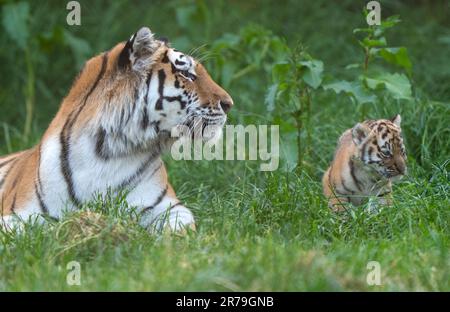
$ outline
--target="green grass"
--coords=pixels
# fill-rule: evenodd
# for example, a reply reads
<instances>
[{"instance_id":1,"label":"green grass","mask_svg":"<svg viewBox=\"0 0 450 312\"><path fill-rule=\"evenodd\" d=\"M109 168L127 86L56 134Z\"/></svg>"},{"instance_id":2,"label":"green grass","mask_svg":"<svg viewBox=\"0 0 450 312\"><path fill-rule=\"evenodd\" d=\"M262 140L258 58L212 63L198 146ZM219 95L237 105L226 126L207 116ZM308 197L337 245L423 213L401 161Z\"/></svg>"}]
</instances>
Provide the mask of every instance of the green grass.
<instances>
[{"instance_id":1,"label":"green grass","mask_svg":"<svg viewBox=\"0 0 450 312\"><path fill-rule=\"evenodd\" d=\"M108 210L102 228L76 236L77 232L66 228L68 222L79 222L79 213L70 214L61 223L31 227L22 234L4 239L1 251L2 261L0 272L2 290L247 290L253 291L334 290L449 290L448 251L449 243L448 226L450 201L448 197L448 173L442 168L436 168L430 180L407 179L396 188L396 206L371 214L361 209L340 215L333 214L327 208L317 180L305 175L285 174L260 174L249 168L240 168L243 172L240 178L235 177L227 188L220 191L214 185L232 177L235 165L216 164L216 175L199 174L201 168L183 163L171 168L181 180L187 172L196 172L196 181L180 183L181 196L193 210L198 220L198 232L182 237L177 235L152 237L139 227L132 218L123 214L121 200L98 200L90 205L90 209L98 212ZM368 286L366 282L367 262L380 261L382 276L382 286ZM66 285L67 263L74 260L81 264L81 286Z\"/></svg>"},{"instance_id":2,"label":"green grass","mask_svg":"<svg viewBox=\"0 0 450 312\"><path fill-rule=\"evenodd\" d=\"M259 172L256 162L230 161L175 161L166 156L170 179L178 195L195 214L198 231L184 236L174 235L152 236L139 227L133 217L124 213L127 204L121 199L99 198L84 207L101 214L101 218L85 224L83 215L78 212L66 216L61 222L30 226L17 235L0 234L0 291L29 290L229 290L233 291L264 290L282 291L365 290L372 291L413 290L450 291L449 227L450 213L450 127L448 52L449 25L445 15L445 1L432 4L419 2L414 10L402 1L381 2L385 14L400 14L403 22L388 35L389 42L408 47L414 67L412 79L416 95L416 101L394 101L387 99L366 108L370 118L386 118L400 112L407 150L409 174L394 187L394 206L370 213L365 205L342 214L331 213L321 192L321 176L331 160L337 139L342 132L356 123L359 117L354 105L344 96L322 91L313 94L311 129L312 142L304 159L303 173L280 170L270 173ZM101 1L82 4L86 14L79 29L66 28L88 42L93 53L110 48L116 41L125 39L142 24L147 24L157 32L168 36L177 48L188 50L205 42L210 43L227 33L236 34L249 23L258 23L271 30L292 46L300 38L313 56L324 61L326 74L344 78L351 74L342 68L347 64L361 61L362 55L352 36L352 29L363 25L360 5L345 0L341 6L324 5L328 1L290 1L288 6L272 1L216 2L206 5L206 14L198 13L194 19L183 19L183 12L174 7L189 8L192 1L173 1L156 9L141 2L131 9L123 1L105 8ZM0 118L0 155L28 147L37 142L51 119L77 71L77 54L56 42L34 59L36 86L36 107L32 134L24 139L22 134L25 117L24 60L16 57L21 53L2 31L0 42L10 48L0 50L3 65L0 70L0 106L3 112ZM247 74L226 87L237 103L231 112L229 124L263 124L271 122L264 105L264 97L270 84L270 63L264 69ZM39 6L32 4L34 31L49 31L64 19L66 12L50 2ZM381 266L381 286L369 286L366 282L368 261L378 261ZM81 266L81 286L69 286L66 282L69 261L78 261ZM296 145L282 130L281 146ZM212 76L222 83L222 73L211 71ZM226 19L221 15L225 6L229 13Z\"/></svg>"}]
</instances>

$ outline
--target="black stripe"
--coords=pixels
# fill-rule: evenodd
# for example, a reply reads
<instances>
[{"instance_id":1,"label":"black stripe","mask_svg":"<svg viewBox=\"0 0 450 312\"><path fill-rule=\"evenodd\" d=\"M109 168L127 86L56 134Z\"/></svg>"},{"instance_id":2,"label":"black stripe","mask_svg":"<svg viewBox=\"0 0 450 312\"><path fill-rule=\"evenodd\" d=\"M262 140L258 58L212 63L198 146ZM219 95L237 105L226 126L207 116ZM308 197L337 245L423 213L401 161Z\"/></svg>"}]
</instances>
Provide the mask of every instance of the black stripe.
<instances>
[{"instance_id":1,"label":"black stripe","mask_svg":"<svg viewBox=\"0 0 450 312\"><path fill-rule=\"evenodd\" d=\"M132 175L121 183L120 182L119 186L116 188L120 190L127 188L131 185L135 185L139 183L142 176L154 160L156 158L160 155L160 151L157 147L157 151L151 154L149 158L144 162L142 164L133 175Z\"/></svg>"},{"instance_id":2,"label":"black stripe","mask_svg":"<svg viewBox=\"0 0 450 312\"><path fill-rule=\"evenodd\" d=\"M125 110L126 109L122 108L120 117L120 121L119 122L120 128L122 128L124 120Z\"/></svg>"},{"instance_id":3,"label":"black stripe","mask_svg":"<svg viewBox=\"0 0 450 312\"><path fill-rule=\"evenodd\" d=\"M106 131L105 129L101 127L97 132L96 138L96 155L100 158L106 161L107 160L108 160L110 156L109 154L105 152L105 148L104 148L106 136Z\"/></svg>"},{"instance_id":4,"label":"black stripe","mask_svg":"<svg viewBox=\"0 0 450 312\"><path fill-rule=\"evenodd\" d=\"M67 187L68 192L71 200L74 203L78 206L80 205L80 201L76 198L72 178L72 172L69 163L69 145L70 131L66 129L70 129L70 121L72 116L72 112L68 118L61 132L60 136L61 152L60 157L61 167L61 171L65 180ZM65 133L69 131L68 135Z\"/></svg>"},{"instance_id":5,"label":"black stripe","mask_svg":"<svg viewBox=\"0 0 450 312\"><path fill-rule=\"evenodd\" d=\"M176 207L181 206L182 206L184 205L180 202L177 203L171 206L172 207L168 210L171 210Z\"/></svg>"},{"instance_id":6,"label":"black stripe","mask_svg":"<svg viewBox=\"0 0 450 312\"><path fill-rule=\"evenodd\" d=\"M168 57L168 53L167 50L164 54L164 55L161 61L163 63L168 63L170 62Z\"/></svg>"},{"instance_id":7,"label":"black stripe","mask_svg":"<svg viewBox=\"0 0 450 312\"><path fill-rule=\"evenodd\" d=\"M151 122L151 126L154 127L155 131L155 132L159 133L160 131L160 123L161 121L159 120L157 121L155 121Z\"/></svg>"},{"instance_id":8,"label":"black stripe","mask_svg":"<svg viewBox=\"0 0 450 312\"><path fill-rule=\"evenodd\" d=\"M155 105L155 109L158 110L162 110L163 108L163 102L162 98L158 98L158 99Z\"/></svg>"},{"instance_id":9,"label":"black stripe","mask_svg":"<svg viewBox=\"0 0 450 312\"><path fill-rule=\"evenodd\" d=\"M149 124L149 119L146 105L143 109L142 115L142 119L141 126L143 130L146 130Z\"/></svg>"},{"instance_id":10,"label":"black stripe","mask_svg":"<svg viewBox=\"0 0 450 312\"><path fill-rule=\"evenodd\" d=\"M150 91L150 85L152 77L153 72L151 71L150 71L147 76L146 82L147 88L147 93L144 100L147 105L148 102L148 95Z\"/></svg>"},{"instance_id":11,"label":"black stripe","mask_svg":"<svg viewBox=\"0 0 450 312\"><path fill-rule=\"evenodd\" d=\"M8 164L14 160L15 160L15 157L14 157L10 159L8 159L8 160L1 163L0 164L0 168L1 168Z\"/></svg>"},{"instance_id":12,"label":"black stripe","mask_svg":"<svg viewBox=\"0 0 450 312\"><path fill-rule=\"evenodd\" d=\"M42 158L42 144L39 144L38 149L38 153L37 170L37 175L38 191L42 194L43 194L42 183L40 171L41 160Z\"/></svg>"},{"instance_id":13,"label":"black stripe","mask_svg":"<svg viewBox=\"0 0 450 312\"><path fill-rule=\"evenodd\" d=\"M157 205L161 203L162 199L163 200L167 193L168 189L168 185L166 185L164 189L161 193L157 198L153 204L147 207L142 210L141 215L145 214L146 213L150 210L154 209Z\"/></svg>"},{"instance_id":14,"label":"black stripe","mask_svg":"<svg viewBox=\"0 0 450 312\"><path fill-rule=\"evenodd\" d=\"M183 101L181 96L166 96L168 97L164 97L164 99L170 102L173 102L178 101L180 104L180 108L183 109L185 108L187 103L184 101Z\"/></svg>"},{"instance_id":15,"label":"black stripe","mask_svg":"<svg viewBox=\"0 0 450 312\"><path fill-rule=\"evenodd\" d=\"M72 128L79 116L82 111L86 105L89 97L95 89L100 81L104 75L106 68L108 58L108 54L106 51L103 55L102 65L99 73L94 83L84 98L83 103L75 113L75 111L71 112L66 121L64 125L60 135L61 153L60 157L61 167L61 171L67 185L67 189L71 200L76 206L80 206L81 202L76 196L76 193L74 187L74 183L72 179L72 172L69 161L70 147L70 141Z\"/></svg>"},{"instance_id":16,"label":"black stripe","mask_svg":"<svg viewBox=\"0 0 450 312\"><path fill-rule=\"evenodd\" d=\"M40 144L38 148L38 152L39 152L38 156L38 160L37 167L38 165L37 172L37 185L35 181L35 187L36 193L41 210L42 214L48 214L48 209L44 201L44 192L42 186L42 182L41 178L40 169L42 150L42 144Z\"/></svg>"},{"instance_id":17,"label":"black stripe","mask_svg":"<svg viewBox=\"0 0 450 312\"><path fill-rule=\"evenodd\" d=\"M133 51L133 48L134 40L136 36L136 34L134 34L132 39L127 41L124 47L119 56L118 61L118 67L122 69L123 68L127 67L128 64L129 66L130 59L130 55Z\"/></svg>"},{"instance_id":18,"label":"black stripe","mask_svg":"<svg viewBox=\"0 0 450 312\"><path fill-rule=\"evenodd\" d=\"M362 191L361 187L361 183L356 177L354 170L355 170L353 160L351 159L350 158L349 163L350 173L353 180L359 191Z\"/></svg>"},{"instance_id":19,"label":"black stripe","mask_svg":"<svg viewBox=\"0 0 450 312\"><path fill-rule=\"evenodd\" d=\"M161 162L152 172L149 176L149 178L153 177L153 176L156 172L160 170L163 165L163 164L162 160Z\"/></svg>"},{"instance_id":20,"label":"black stripe","mask_svg":"<svg viewBox=\"0 0 450 312\"><path fill-rule=\"evenodd\" d=\"M48 209L45 203L44 202L42 197L38 189L38 186L36 182L35 185L35 192L39 203L40 209L43 214L48 215Z\"/></svg>"},{"instance_id":21,"label":"black stripe","mask_svg":"<svg viewBox=\"0 0 450 312\"><path fill-rule=\"evenodd\" d=\"M16 158L15 158L9 169L7 171L3 178L0 181L0 188L2 188L2 187L10 173L17 163L18 159Z\"/></svg>"},{"instance_id":22,"label":"black stripe","mask_svg":"<svg viewBox=\"0 0 450 312\"><path fill-rule=\"evenodd\" d=\"M15 213L16 204L17 194L18 193L15 193L11 207L10 211L13 213Z\"/></svg>"},{"instance_id":23,"label":"black stripe","mask_svg":"<svg viewBox=\"0 0 450 312\"><path fill-rule=\"evenodd\" d=\"M160 69L158 72L158 79L159 83L158 88L159 98L155 106L155 109L158 110L162 110L163 108L163 99L164 97L163 92L164 88L164 84L166 77L166 75L163 69Z\"/></svg>"},{"instance_id":24,"label":"black stripe","mask_svg":"<svg viewBox=\"0 0 450 312\"><path fill-rule=\"evenodd\" d=\"M353 196L354 192L355 191L353 191L346 186L346 182L343 176L339 177L341 178L341 184L343 188L347 195L348 194L352 194Z\"/></svg>"},{"instance_id":25,"label":"black stripe","mask_svg":"<svg viewBox=\"0 0 450 312\"><path fill-rule=\"evenodd\" d=\"M178 89L180 88L180 83L177 77L178 76L175 76L174 87Z\"/></svg>"},{"instance_id":26,"label":"black stripe","mask_svg":"<svg viewBox=\"0 0 450 312\"><path fill-rule=\"evenodd\" d=\"M4 214L4 193L2 193L1 202L1 207L0 216L3 216ZM3 221L2 219L1 221Z\"/></svg>"}]
</instances>

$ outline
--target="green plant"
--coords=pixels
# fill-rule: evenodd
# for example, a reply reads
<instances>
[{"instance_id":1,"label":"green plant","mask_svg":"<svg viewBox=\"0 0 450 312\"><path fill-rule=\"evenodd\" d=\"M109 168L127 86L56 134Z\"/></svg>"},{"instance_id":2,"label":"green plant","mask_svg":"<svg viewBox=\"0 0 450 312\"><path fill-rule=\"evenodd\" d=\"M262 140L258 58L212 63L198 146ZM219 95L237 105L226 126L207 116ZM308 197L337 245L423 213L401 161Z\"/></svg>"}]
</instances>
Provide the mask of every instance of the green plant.
<instances>
[{"instance_id":1,"label":"green plant","mask_svg":"<svg viewBox=\"0 0 450 312\"><path fill-rule=\"evenodd\" d=\"M25 68L25 86L23 89L25 100L25 120L21 137L25 146L29 145L30 136L32 132L33 121L35 113L36 99L36 86L38 82L36 75L36 68L40 66L39 61L44 58L46 54L56 47L64 46L69 47L73 55L79 69L91 52L91 48L87 41L79 38L74 35L60 26L53 26L50 30L44 31L37 31L32 28L31 23L30 4L27 2L13 2L2 5L2 25L6 33L23 55L23 60Z\"/></svg>"},{"instance_id":2,"label":"green plant","mask_svg":"<svg viewBox=\"0 0 450 312\"><path fill-rule=\"evenodd\" d=\"M26 140L30 135L35 103L35 72L30 43L29 24L28 25L29 15L29 4L25 2L19 2L17 3L11 3L3 6L3 26L10 37L23 52L26 66L26 86L24 91L26 100L25 99L26 114L25 123L23 131L23 136Z\"/></svg>"},{"instance_id":3,"label":"green plant","mask_svg":"<svg viewBox=\"0 0 450 312\"><path fill-rule=\"evenodd\" d=\"M386 31L398 24L400 20L398 16L392 16L381 22L381 25L375 25L364 28L357 28L352 32L356 35L363 35L357 40L363 51L363 59L362 63L355 63L347 65L345 69L360 69L353 81L329 79L332 81L323 85L324 90L332 90L338 94L342 92L350 98L355 103L360 114L360 119L363 120L367 118L369 104L377 104L384 98L399 100L413 101L412 91L410 79L412 72L412 65L406 47L389 47L385 35ZM375 59L380 59L404 71L404 73L398 72L390 73L385 66L372 66Z\"/></svg>"},{"instance_id":4,"label":"green plant","mask_svg":"<svg viewBox=\"0 0 450 312\"><path fill-rule=\"evenodd\" d=\"M288 52L288 61L274 65L272 70L273 84L270 86L265 100L269 111L273 113L275 123L280 125L284 134L290 139L295 135L296 150L293 150L290 145L283 146L287 163L287 169L292 169L294 166L299 172L302 168L304 155L308 150L311 144L310 121L312 112L311 108L312 104L312 92L321 86L324 67L323 62L312 57L299 45L293 50Z\"/></svg>"}]
</instances>

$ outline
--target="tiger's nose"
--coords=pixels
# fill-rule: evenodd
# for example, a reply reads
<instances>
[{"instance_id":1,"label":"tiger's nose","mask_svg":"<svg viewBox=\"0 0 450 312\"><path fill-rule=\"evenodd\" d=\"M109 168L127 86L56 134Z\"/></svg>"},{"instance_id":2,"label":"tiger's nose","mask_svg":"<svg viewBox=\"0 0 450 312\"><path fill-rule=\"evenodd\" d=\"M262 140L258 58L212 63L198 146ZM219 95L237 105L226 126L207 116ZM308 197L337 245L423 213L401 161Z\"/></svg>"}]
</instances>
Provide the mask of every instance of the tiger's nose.
<instances>
[{"instance_id":1,"label":"tiger's nose","mask_svg":"<svg viewBox=\"0 0 450 312\"><path fill-rule=\"evenodd\" d=\"M233 101L230 99L223 99L221 100L220 101L220 105L222 109L225 112L223 113L228 113L231 108L233 105Z\"/></svg>"},{"instance_id":2,"label":"tiger's nose","mask_svg":"<svg viewBox=\"0 0 450 312\"><path fill-rule=\"evenodd\" d=\"M406 172L406 165L404 161L402 160L397 160L395 164L397 169L400 174L404 175Z\"/></svg>"}]
</instances>

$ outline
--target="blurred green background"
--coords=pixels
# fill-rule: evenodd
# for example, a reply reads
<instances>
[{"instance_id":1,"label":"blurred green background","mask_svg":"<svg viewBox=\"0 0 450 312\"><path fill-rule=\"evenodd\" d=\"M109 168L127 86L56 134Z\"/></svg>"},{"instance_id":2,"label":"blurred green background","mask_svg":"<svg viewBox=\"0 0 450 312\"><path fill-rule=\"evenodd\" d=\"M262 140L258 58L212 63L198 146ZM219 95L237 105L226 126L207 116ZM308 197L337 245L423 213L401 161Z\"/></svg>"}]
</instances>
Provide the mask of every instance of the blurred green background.
<instances>
[{"instance_id":1,"label":"blurred green background","mask_svg":"<svg viewBox=\"0 0 450 312\"><path fill-rule=\"evenodd\" d=\"M263 47L264 39L274 35L292 48L300 43L313 57L324 61L324 74L345 79L352 75L351 71L343 69L348 64L359 62L364 57L352 30L358 27L366 27L362 11L365 1L341 1L337 4L326 1L268 1L100 1L93 1L81 1L81 26L69 26L66 22L66 1L27 1L26 30L13 26L15 36L20 37L24 36L29 56L5 30L5 18L0 36L1 48L0 102L2 113L1 122L7 124L12 136L23 131L26 113L27 87L30 65L32 69L34 89L33 138L31 142L36 141L53 116L77 73L89 57L110 48L119 41L125 40L141 26L147 25L158 35L168 37L174 47L187 52L201 45L206 52L212 46L216 47L205 62L213 77L227 89L237 103L232 116L235 122L260 122L258 118L254 120L245 120L246 115L263 114L266 118L265 96L271 83L270 66L288 57L281 52L269 50L264 56L258 55ZM392 45L407 47L413 66L412 85L419 94L424 94L432 100L446 100L450 98L448 57L450 49L449 10L448 1L381 1L383 18L395 14L399 14L402 22L389 32L388 38ZM312 105L317 109L331 108L351 112L354 108L340 96L318 95L327 99ZM247 65L258 65L238 77L232 77ZM351 123L344 124L349 127L356 121L354 115L342 114L350 117ZM0 134L0 146L5 146L5 136ZM2 0L3 5L19 2ZM240 39L245 42L234 43Z\"/></svg>"}]
</instances>

